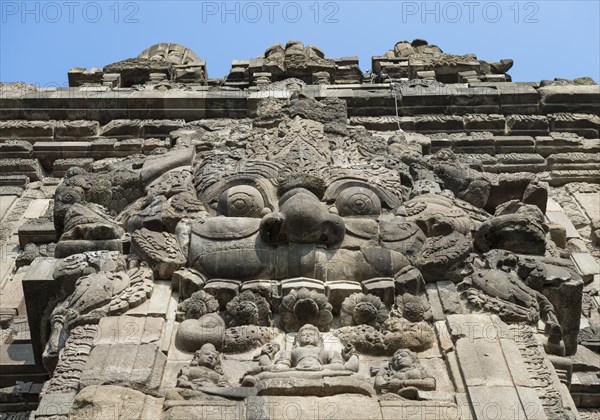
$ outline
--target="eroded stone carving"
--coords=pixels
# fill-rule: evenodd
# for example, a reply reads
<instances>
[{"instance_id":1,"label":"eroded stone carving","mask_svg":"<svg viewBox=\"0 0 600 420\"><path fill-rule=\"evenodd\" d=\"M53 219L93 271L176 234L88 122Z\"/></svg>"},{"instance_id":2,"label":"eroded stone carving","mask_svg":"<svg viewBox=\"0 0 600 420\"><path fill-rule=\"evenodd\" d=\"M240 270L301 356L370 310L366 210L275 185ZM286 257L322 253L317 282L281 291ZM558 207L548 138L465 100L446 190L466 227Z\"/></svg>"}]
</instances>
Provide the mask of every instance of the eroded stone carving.
<instances>
[{"instance_id":1,"label":"eroded stone carving","mask_svg":"<svg viewBox=\"0 0 600 420\"><path fill-rule=\"evenodd\" d=\"M473 274L458 285L458 290L463 291L463 296L469 304L489 312L497 313L501 318L509 322L522 322L534 324L541 318L546 322L549 333L547 351L552 352L564 353L564 347L560 348L563 335L562 329L555 315L553 306L545 296L529 287L514 273L496 269L478 272Z\"/></svg>"},{"instance_id":2,"label":"eroded stone carving","mask_svg":"<svg viewBox=\"0 0 600 420\"><path fill-rule=\"evenodd\" d=\"M238 86L242 87L252 83L260 86L288 78L298 78L307 83L316 84L324 83L328 84L337 80L341 83L362 82L362 73L358 65L358 59L354 57L336 60L326 58L324 52L314 45L306 46L300 41L289 41L285 46L277 44L267 48L264 54L248 61L234 61L231 71L227 77L225 84L231 86Z\"/></svg>"},{"instance_id":3,"label":"eroded stone carving","mask_svg":"<svg viewBox=\"0 0 600 420\"><path fill-rule=\"evenodd\" d=\"M200 349L195 352L189 367L183 368L177 381L177 386L181 388L187 388L198 392L204 386L218 386L223 387L229 385L223 373L220 355L212 344L208 343L203 345Z\"/></svg>"},{"instance_id":4,"label":"eroded stone carving","mask_svg":"<svg viewBox=\"0 0 600 420\"><path fill-rule=\"evenodd\" d=\"M178 305L177 309L182 319L198 319L206 314L216 312L219 310L219 302L211 295L202 290L201 290L194 293L188 298Z\"/></svg>"},{"instance_id":5,"label":"eroded stone carving","mask_svg":"<svg viewBox=\"0 0 600 420\"><path fill-rule=\"evenodd\" d=\"M240 294L227 303L227 316L229 319L228 325L231 327L246 325L271 326L272 322L272 315L270 307L266 299L258 294L248 290Z\"/></svg>"},{"instance_id":6,"label":"eroded stone carving","mask_svg":"<svg viewBox=\"0 0 600 420\"><path fill-rule=\"evenodd\" d=\"M242 386L253 386L257 388L259 395L295 394L300 395L328 395L332 390L329 386L337 386L343 388L346 392L368 394L370 393L369 387L363 378L355 375L359 368L359 356L352 345L346 346L342 352L331 350L325 350L322 338L317 327L306 323L298 332L291 351L278 350L277 346L272 345L263 349L257 359L259 364L258 369L253 370L242 379Z\"/></svg>"},{"instance_id":7,"label":"eroded stone carving","mask_svg":"<svg viewBox=\"0 0 600 420\"><path fill-rule=\"evenodd\" d=\"M342 326L361 325L369 325L378 328L388 317L388 311L384 304L377 296L371 295L366 295L361 293L357 293L351 295L343 301L340 316L340 323Z\"/></svg>"},{"instance_id":8,"label":"eroded stone carving","mask_svg":"<svg viewBox=\"0 0 600 420\"><path fill-rule=\"evenodd\" d=\"M326 296L317 292L303 288L299 290L292 290L288 295L283 298L280 308L281 318L281 327L286 331L299 331L302 326L308 324L312 324L320 331L329 331L331 322L333 318L331 311L332 307L327 301Z\"/></svg>"},{"instance_id":9,"label":"eroded stone carving","mask_svg":"<svg viewBox=\"0 0 600 420\"><path fill-rule=\"evenodd\" d=\"M179 247L179 245L175 237L167 232L157 232L151 231L145 228L143 228L133 233L132 238L132 254L148 263L153 269L156 277L160 279L170 279L174 272L185 264L186 260Z\"/></svg>"},{"instance_id":10,"label":"eroded stone carving","mask_svg":"<svg viewBox=\"0 0 600 420\"><path fill-rule=\"evenodd\" d=\"M475 244L481 251L485 252L493 248L499 248L522 254L544 255L546 248L546 232L543 222L543 215L537 207L530 205L520 205L517 201L515 206L511 206L507 203L501 208L497 210L495 217L481 224L475 235Z\"/></svg>"},{"instance_id":11,"label":"eroded stone carving","mask_svg":"<svg viewBox=\"0 0 600 420\"><path fill-rule=\"evenodd\" d=\"M373 71L377 74L377 81L384 82L390 79L397 80L403 78L436 80L448 83L457 82L473 82L485 80L496 81L511 81L510 76L506 73L512 66L514 62L510 59L504 59L499 62L490 62L479 60L474 54L458 55L443 53L439 47L421 39L416 39L411 42L405 41L398 42L393 48L380 57L374 57L374 66Z\"/></svg>"},{"instance_id":12,"label":"eroded stone carving","mask_svg":"<svg viewBox=\"0 0 600 420\"><path fill-rule=\"evenodd\" d=\"M122 272L101 272L85 275L77 280L74 287L74 291L53 310L50 319L51 331L44 355L44 363L49 371L54 370L60 351L68 337L71 329L77 326L91 324L97 324L101 318L110 315L121 314L147 300L153 291L153 278L152 271L145 267L141 267Z\"/></svg>"},{"instance_id":13,"label":"eroded stone carving","mask_svg":"<svg viewBox=\"0 0 600 420\"><path fill-rule=\"evenodd\" d=\"M322 401L339 394L358 394L381 417L398 418L398 407L429 407L428 403L469 404L482 399L466 371L470 360L463 346L468 335L472 351L482 348L480 362L501 350L510 366L509 376L487 368L483 372L521 403L541 401L549 418L569 413L568 393L557 378L572 385L579 405L595 382L575 383L585 375L572 375L569 366L589 366L572 358L578 341L597 350L598 307L594 275L585 265L597 255L597 211L586 204L596 190L574 185L557 190L552 183L586 175L569 168L590 168L598 148L590 139L598 131L596 115L548 111L553 106L562 107L580 87L593 99L592 85L555 83L544 86L505 83L510 62L488 63L471 56L452 56L425 42L400 43L384 57L374 57L373 85L333 85L363 80L354 58L331 60L316 48L294 42L268 49L258 60L236 62L227 80L207 83L205 66L191 51L173 44L158 44L136 58L105 67L104 71L70 73L72 85L95 85L129 95L132 104L144 99L144 90L173 102L176 108L146 109L153 119L71 122L10 121L0 124L0 139L10 139L6 151L28 158L12 164L40 178L34 157L65 179L39 182L43 187L19 184L24 196L1 223L0 235L8 239L20 212L36 213L40 196L47 200L56 184L55 202L32 226L42 231L52 215L57 230L55 282L40 269L32 280L59 288L41 322L51 326L44 359L50 372L55 367L46 395L76 401L72 416L85 415L81 407L105 400L96 395L106 389L110 401L122 390L107 387L108 383L134 387L145 392L144 415L168 418L192 417L215 407L230 407L253 418L252 402L316 396ZM14 138L85 139L90 157L55 161ZM97 323L108 316L136 330L91 340ZM501 321L527 331L516 350ZM450 317L468 322L475 321L473 330L458 332ZM177 115L184 90L188 114L160 120L170 112ZM19 240L36 242L26 225ZM540 319L546 327L543 340L534 328ZM98 371L81 372L87 362ZM499 329L489 333L486 319ZM106 151L112 157L92 161ZM23 261L35 254L30 245ZM403 109L393 116L394 102ZM389 357L382 369L371 369Z\"/></svg>"}]
</instances>

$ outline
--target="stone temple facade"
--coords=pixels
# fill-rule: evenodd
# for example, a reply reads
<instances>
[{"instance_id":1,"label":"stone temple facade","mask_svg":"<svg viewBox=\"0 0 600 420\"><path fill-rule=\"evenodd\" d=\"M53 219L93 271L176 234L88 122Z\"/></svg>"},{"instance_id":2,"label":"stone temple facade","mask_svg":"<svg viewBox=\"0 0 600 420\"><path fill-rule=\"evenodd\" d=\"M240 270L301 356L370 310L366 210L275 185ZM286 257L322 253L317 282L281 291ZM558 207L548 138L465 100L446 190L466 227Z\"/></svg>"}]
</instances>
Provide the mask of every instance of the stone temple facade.
<instances>
[{"instance_id":1,"label":"stone temple facade","mask_svg":"<svg viewBox=\"0 0 600 420\"><path fill-rule=\"evenodd\" d=\"M69 88L43 89L20 83L0 84L0 204L1 265L0 418L59 419L591 419L600 417L600 166L600 87L591 79L511 82L511 60L483 61L474 55L454 56L422 40L397 43L390 51L373 57L370 71L363 73L356 57L329 58L319 48L295 42L269 47L261 57L235 61L225 79L209 79L206 64L191 50L175 44L158 44L129 59L98 69L70 69Z\"/></svg>"}]
</instances>

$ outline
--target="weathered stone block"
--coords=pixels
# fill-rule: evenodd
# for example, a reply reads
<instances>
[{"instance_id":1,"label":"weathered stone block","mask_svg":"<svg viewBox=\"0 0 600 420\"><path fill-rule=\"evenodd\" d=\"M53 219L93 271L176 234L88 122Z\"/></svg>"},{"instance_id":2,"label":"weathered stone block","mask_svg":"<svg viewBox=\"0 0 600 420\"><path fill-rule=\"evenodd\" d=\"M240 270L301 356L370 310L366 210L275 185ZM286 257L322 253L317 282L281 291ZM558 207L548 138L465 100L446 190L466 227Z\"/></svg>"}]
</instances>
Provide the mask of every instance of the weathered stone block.
<instances>
[{"instance_id":1,"label":"weathered stone block","mask_svg":"<svg viewBox=\"0 0 600 420\"><path fill-rule=\"evenodd\" d=\"M365 294L372 294L379 297L383 303L389 306L394 303L395 295L395 284L393 278L378 278L370 279L361 283Z\"/></svg>"},{"instance_id":2,"label":"weathered stone block","mask_svg":"<svg viewBox=\"0 0 600 420\"><path fill-rule=\"evenodd\" d=\"M141 132L141 137L145 138L149 138L154 137L161 138L168 137L171 132L176 130L182 127L185 123L185 121L181 119L176 120L146 120L142 121Z\"/></svg>"},{"instance_id":3,"label":"weathered stone block","mask_svg":"<svg viewBox=\"0 0 600 420\"><path fill-rule=\"evenodd\" d=\"M62 240L58 242L55 251L55 256L58 258L64 258L71 255L89 251L100 251L102 250L123 252L123 243L121 239L112 239L108 240Z\"/></svg>"},{"instance_id":4,"label":"weathered stone block","mask_svg":"<svg viewBox=\"0 0 600 420\"><path fill-rule=\"evenodd\" d=\"M13 158L11 159L0 159L0 173L4 174L21 175L25 175L29 177L31 181L38 181L42 180L43 172L38 159Z\"/></svg>"},{"instance_id":5,"label":"weathered stone block","mask_svg":"<svg viewBox=\"0 0 600 420\"><path fill-rule=\"evenodd\" d=\"M161 148L169 149L171 146L171 141L168 139L150 138L144 139L142 148L142 152L146 154L151 152L156 149Z\"/></svg>"},{"instance_id":6,"label":"weathered stone block","mask_svg":"<svg viewBox=\"0 0 600 420\"><path fill-rule=\"evenodd\" d=\"M500 114L481 114L468 114L464 116L464 127L467 132L476 131L484 131L502 135L505 131L506 122L504 116Z\"/></svg>"},{"instance_id":7,"label":"weathered stone block","mask_svg":"<svg viewBox=\"0 0 600 420\"><path fill-rule=\"evenodd\" d=\"M500 154L505 153L533 153L535 150L535 142L533 137L527 136L495 136L496 148L496 153Z\"/></svg>"},{"instance_id":8,"label":"weathered stone block","mask_svg":"<svg viewBox=\"0 0 600 420\"><path fill-rule=\"evenodd\" d=\"M559 113L547 115L550 122L550 131L576 133L586 138L597 139L600 128L600 116L592 114Z\"/></svg>"},{"instance_id":9,"label":"weathered stone block","mask_svg":"<svg viewBox=\"0 0 600 420\"><path fill-rule=\"evenodd\" d=\"M419 115L415 117L415 130L422 133L439 132L450 133L464 131L463 118L458 116L450 115Z\"/></svg>"},{"instance_id":10,"label":"weathered stone block","mask_svg":"<svg viewBox=\"0 0 600 420\"><path fill-rule=\"evenodd\" d=\"M455 113L460 114L464 114L468 112L492 114L497 113L500 111L498 92L492 88L480 86L467 88L457 87L453 87L452 94L451 110Z\"/></svg>"},{"instance_id":11,"label":"weathered stone block","mask_svg":"<svg viewBox=\"0 0 600 420\"><path fill-rule=\"evenodd\" d=\"M154 283L154 288L153 292L148 308L148 313L147 311L149 317L156 317L165 318L170 301L172 289L171 288L171 281L157 280Z\"/></svg>"},{"instance_id":12,"label":"weathered stone block","mask_svg":"<svg viewBox=\"0 0 600 420\"><path fill-rule=\"evenodd\" d=\"M551 222L547 223L549 231L550 237L555 244L560 248L565 249L567 241L566 232L566 228L560 224Z\"/></svg>"},{"instance_id":13,"label":"weathered stone block","mask_svg":"<svg viewBox=\"0 0 600 420\"><path fill-rule=\"evenodd\" d=\"M549 172L548 176L543 178L550 186L559 187L569 183L581 182L590 183L595 183L600 177L600 170L554 170Z\"/></svg>"},{"instance_id":14,"label":"weathered stone block","mask_svg":"<svg viewBox=\"0 0 600 420\"><path fill-rule=\"evenodd\" d=\"M27 141L23 140L10 139L0 142L0 155L3 158L32 158L33 147L31 143Z\"/></svg>"},{"instance_id":15,"label":"weathered stone block","mask_svg":"<svg viewBox=\"0 0 600 420\"><path fill-rule=\"evenodd\" d=\"M92 165L94 160L90 158L70 158L68 159L58 159L54 161L53 166L53 170L52 174L56 177L64 177L66 172L70 168L75 167L79 167L89 172L92 172Z\"/></svg>"},{"instance_id":16,"label":"weathered stone block","mask_svg":"<svg viewBox=\"0 0 600 420\"><path fill-rule=\"evenodd\" d=\"M294 278L282 280L280 284L281 290L281 296L284 297L288 294L294 289L298 290L302 288L305 288L309 290L313 290L321 293L325 293L325 287L324 282L319 280L302 277L297 277L299 278Z\"/></svg>"},{"instance_id":17,"label":"weathered stone block","mask_svg":"<svg viewBox=\"0 0 600 420\"><path fill-rule=\"evenodd\" d=\"M426 291L431 308L433 319L434 321L438 321L445 320L446 318L440 299L437 287L435 283L428 283L426 286Z\"/></svg>"},{"instance_id":18,"label":"weathered stone block","mask_svg":"<svg viewBox=\"0 0 600 420\"><path fill-rule=\"evenodd\" d=\"M157 412L152 407L160 407L163 399L149 396L137 390L119 386L109 385L101 386L93 385L82 389L74 399L69 415L69 419L82 419L99 418L115 420L120 420L131 419L140 420L148 418L154 418L148 416L156 416Z\"/></svg>"},{"instance_id":19,"label":"weathered stone block","mask_svg":"<svg viewBox=\"0 0 600 420\"><path fill-rule=\"evenodd\" d=\"M437 287L438 291L439 298L441 302L443 310L445 315L456 314L462 314L464 311L459 295L456 289L456 285L449 281L439 281L435 283Z\"/></svg>"},{"instance_id":20,"label":"weathered stone block","mask_svg":"<svg viewBox=\"0 0 600 420\"><path fill-rule=\"evenodd\" d=\"M532 115L512 114L507 117L506 126L507 134L519 136L520 135L526 135L531 136L540 135L544 135L550 131L548 119L545 115Z\"/></svg>"},{"instance_id":21,"label":"weathered stone block","mask_svg":"<svg viewBox=\"0 0 600 420\"><path fill-rule=\"evenodd\" d=\"M340 281L331 281L326 283L325 288L325 294L327 295L329 302L332 306L332 314L339 314L342 303L347 297L354 293L361 293L363 289L359 282L339 280Z\"/></svg>"},{"instance_id":22,"label":"weathered stone block","mask_svg":"<svg viewBox=\"0 0 600 420\"><path fill-rule=\"evenodd\" d=\"M597 261L588 253L572 253L571 257L575 263L576 266L583 279L585 284L592 282L595 275L600 274L600 267Z\"/></svg>"},{"instance_id":23,"label":"weathered stone block","mask_svg":"<svg viewBox=\"0 0 600 420\"><path fill-rule=\"evenodd\" d=\"M81 376L81 387L96 385L118 385L140 389L151 390L159 387L166 361L166 357L155 344L115 344L111 345L99 344L94 347L91 352Z\"/></svg>"},{"instance_id":24,"label":"weathered stone block","mask_svg":"<svg viewBox=\"0 0 600 420\"><path fill-rule=\"evenodd\" d=\"M75 397L75 393L53 393L44 395L40 401L40 403L35 413L36 416L51 417L55 416L64 417L68 416Z\"/></svg>"},{"instance_id":25,"label":"weathered stone block","mask_svg":"<svg viewBox=\"0 0 600 420\"><path fill-rule=\"evenodd\" d=\"M169 402L164 408L163 419L168 420L177 420L183 418L193 420L216 420L229 419L264 418L262 417L246 417L246 409L243 401L213 400L204 401L199 400L192 403L178 403L177 401Z\"/></svg>"},{"instance_id":26,"label":"weathered stone block","mask_svg":"<svg viewBox=\"0 0 600 420\"><path fill-rule=\"evenodd\" d=\"M56 121L55 126L54 135L56 140L61 140L65 139L93 137L97 136L99 129L99 125L98 121L82 120L76 120L74 121Z\"/></svg>"},{"instance_id":27,"label":"weathered stone block","mask_svg":"<svg viewBox=\"0 0 600 420\"><path fill-rule=\"evenodd\" d=\"M47 138L51 139L54 134L54 121L38 121L16 120L8 120L6 121L0 121L0 138L12 138L16 139L23 138L40 139Z\"/></svg>"},{"instance_id":28,"label":"weathered stone block","mask_svg":"<svg viewBox=\"0 0 600 420\"><path fill-rule=\"evenodd\" d=\"M239 293L241 282L236 280L216 279L212 279L205 284L203 290L209 293L215 297L219 302L222 311L224 310L227 303L228 302Z\"/></svg>"},{"instance_id":29,"label":"weathered stone block","mask_svg":"<svg viewBox=\"0 0 600 420\"><path fill-rule=\"evenodd\" d=\"M353 394L342 394L334 396L323 397L309 396L302 397L286 396L275 396L251 397L246 399L246 418L258 419L265 418L283 420L292 416L300 418L327 418L355 418L359 409L361 413L360 418L372 420L382 420L381 410L377 401L369 397Z\"/></svg>"},{"instance_id":30,"label":"weathered stone block","mask_svg":"<svg viewBox=\"0 0 600 420\"><path fill-rule=\"evenodd\" d=\"M535 88L529 83L495 83L491 84L487 83L487 85L492 85L499 93L499 99L500 111L504 114L535 114L539 113L538 94Z\"/></svg>"},{"instance_id":31,"label":"weathered stone block","mask_svg":"<svg viewBox=\"0 0 600 420\"><path fill-rule=\"evenodd\" d=\"M483 133L472 133L472 135L451 138L452 149L456 152L460 153L462 158L465 158L465 154L479 155L477 156L471 156L473 163L486 164L486 159L490 159L495 153L495 142L492 135L487 136ZM481 155L488 155L486 156L479 156Z\"/></svg>"},{"instance_id":32,"label":"weathered stone block","mask_svg":"<svg viewBox=\"0 0 600 420\"><path fill-rule=\"evenodd\" d=\"M547 170L547 164L545 159L540 155L533 153L514 153L507 153L497 154L495 157L497 162L492 171L497 173L499 172L512 173L525 171L535 173Z\"/></svg>"},{"instance_id":33,"label":"weathered stone block","mask_svg":"<svg viewBox=\"0 0 600 420\"><path fill-rule=\"evenodd\" d=\"M138 153L142 152L143 145L144 143L143 139L126 139L124 140L118 141L113 145L115 152L126 152L130 154Z\"/></svg>"},{"instance_id":34,"label":"weathered stone block","mask_svg":"<svg viewBox=\"0 0 600 420\"><path fill-rule=\"evenodd\" d=\"M464 418L456 404L451 402L439 401L419 401L383 400L379 403L381 407L382 419L387 420L407 419L414 420L460 419Z\"/></svg>"},{"instance_id":35,"label":"weathered stone block","mask_svg":"<svg viewBox=\"0 0 600 420\"><path fill-rule=\"evenodd\" d=\"M24 248L27 243L43 243L56 242L57 238L54 224L50 218L38 218L36 219L31 219L22 224L18 229L19 240L20 246Z\"/></svg>"},{"instance_id":36,"label":"weathered stone block","mask_svg":"<svg viewBox=\"0 0 600 420\"><path fill-rule=\"evenodd\" d=\"M579 238L581 237L579 233L570 220L561 208L561 211L555 211L549 210L546 212L546 216L550 222L561 225L565 228L566 232L566 239Z\"/></svg>"},{"instance_id":37,"label":"weathered stone block","mask_svg":"<svg viewBox=\"0 0 600 420\"><path fill-rule=\"evenodd\" d=\"M554 85L552 86L545 86L538 89L540 99L541 109L543 113L561 112L576 112L600 114L600 86L596 85Z\"/></svg>"},{"instance_id":38,"label":"weathered stone block","mask_svg":"<svg viewBox=\"0 0 600 420\"><path fill-rule=\"evenodd\" d=\"M56 296L60 289L60 285L54 279L53 275L57 262L55 258L38 257L34 260L22 282L31 337L31 343L36 364L39 368L43 368L42 355L46 343L43 339L42 331L45 327L42 323L45 311L50 303Z\"/></svg>"},{"instance_id":39,"label":"weathered stone block","mask_svg":"<svg viewBox=\"0 0 600 420\"><path fill-rule=\"evenodd\" d=\"M572 152L568 153L558 153L548 156L547 160L549 169L552 170L589 170L598 168L598 162L600 162L600 153L593 153Z\"/></svg>"},{"instance_id":40,"label":"weathered stone block","mask_svg":"<svg viewBox=\"0 0 600 420\"><path fill-rule=\"evenodd\" d=\"M139 137L141 133L142 122L139 120L116 119L111 121L107 124L101 127L99 134L101 136L121 138L126 137Z\"/></svg>"}]
</instances>

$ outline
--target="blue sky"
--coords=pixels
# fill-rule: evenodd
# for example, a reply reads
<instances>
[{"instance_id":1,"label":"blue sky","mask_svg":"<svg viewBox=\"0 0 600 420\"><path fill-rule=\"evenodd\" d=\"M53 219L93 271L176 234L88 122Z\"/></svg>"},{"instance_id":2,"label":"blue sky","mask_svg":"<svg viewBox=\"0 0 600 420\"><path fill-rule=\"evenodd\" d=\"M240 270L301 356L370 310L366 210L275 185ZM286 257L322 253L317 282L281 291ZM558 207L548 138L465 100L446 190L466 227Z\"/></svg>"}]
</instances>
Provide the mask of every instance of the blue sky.
<instances>
[{"instance_id":1,"label":"blue sky","mask_svg":"<svg viewBox=\"0 0 600 420\"><path fill-rule=\"evenodd\" d=\"M329 58L358 55L362 71L370 70L371 56L382 54L398 41L422 38L441 47L445 52L458 54L475 53L479 59L492 60L511 58L516 62L510 73L515 81L537 81L556 77L569 78L591 75L597 82L600 77L600 1L471 1L467 0L430 2L414 1L289 1L285 0L229 1L168 1L162 0L128 1L104 0L88 1L70 0L42 1L0 0L0 81L23 81L41 86L66 86L68 69L72 67L98 68L135 55L157 42L177 42L190 48L206 61L209 77L223 77L228 73L232 60L256 57L272 44L295 40L321 47Z\"/></svg>"}]
</instances>

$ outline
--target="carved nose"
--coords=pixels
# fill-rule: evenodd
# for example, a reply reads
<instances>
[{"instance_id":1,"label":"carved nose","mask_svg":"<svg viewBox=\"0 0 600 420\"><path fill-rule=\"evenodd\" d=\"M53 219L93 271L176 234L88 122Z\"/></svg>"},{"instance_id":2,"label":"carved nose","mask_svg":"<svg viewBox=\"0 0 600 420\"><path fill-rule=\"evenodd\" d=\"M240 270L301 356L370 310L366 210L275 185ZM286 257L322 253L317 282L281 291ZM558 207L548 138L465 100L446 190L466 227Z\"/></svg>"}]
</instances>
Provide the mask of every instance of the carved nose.
<instances>
[{"instance_id":1,"label":"carved nose","mask_svg":"<svg viewBox=\"0 0 600 420\"><path fill-rule=\"evenodd\" d=\"M345 228L343 219L336 215L329 213L315 195L302 188L297 188L286 193L280 200L280 211L266 215L262 220L260 230L262 239L271 244L284 243L314 243L329 246L339 243L344 238Z\"/></svg>"}]
</instances>

